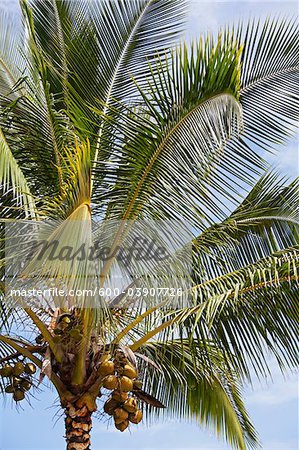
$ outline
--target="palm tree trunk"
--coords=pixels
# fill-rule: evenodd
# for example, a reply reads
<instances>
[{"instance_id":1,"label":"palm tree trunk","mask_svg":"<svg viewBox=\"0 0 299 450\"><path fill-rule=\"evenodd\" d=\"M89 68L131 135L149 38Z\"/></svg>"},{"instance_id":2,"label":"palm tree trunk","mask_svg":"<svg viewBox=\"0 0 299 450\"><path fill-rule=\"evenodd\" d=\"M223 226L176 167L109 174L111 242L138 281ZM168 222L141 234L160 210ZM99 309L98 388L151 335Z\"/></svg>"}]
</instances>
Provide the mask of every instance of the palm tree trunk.
<instances>
[{"instance_id":1,"label":"palm tree trunk","mask_svg":"<svg viewBox=\"0 0 299 450\"><path fill-rule=\"evenodd\" d=\"M73 404L68 404L65 408L65 426L66 432L67 450L90 450L90 433L92 426L92 420L91 418L92 414L85 405L81 407Z\"/></svg>"}]
</instances>

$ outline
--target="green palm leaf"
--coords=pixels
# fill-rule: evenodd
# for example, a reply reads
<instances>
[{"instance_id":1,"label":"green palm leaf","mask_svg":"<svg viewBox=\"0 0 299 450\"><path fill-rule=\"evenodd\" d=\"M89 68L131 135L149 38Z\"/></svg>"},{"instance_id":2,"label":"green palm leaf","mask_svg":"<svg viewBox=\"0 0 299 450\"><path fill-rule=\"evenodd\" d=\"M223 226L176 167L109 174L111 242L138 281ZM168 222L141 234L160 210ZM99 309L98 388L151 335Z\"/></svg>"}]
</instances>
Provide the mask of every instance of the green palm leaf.
<instances>
[{"instance_id":1,"label":"green palm leaf","mask_svg":"<svg viewBox=\"0 0 299 450\"><path fill-rule=\"evenodd\" d=\"M193 241L194 255L198 262L199 275L204 279L236 270L246 264L255 263L258 259L269 256L275 251L281 250L298 244L299 219L298 200L299 190L297 178L290 185L285 186L284 179L280 180L275 173L268 173L263 176L240 205L224 222L215 224L208 228Z\"/></svg>"},{"instance_id":2,"label":"green palm leaf","mask_svg":"<svg viewBox=\"0 0 299 450\"><path fill-rule=\"evenodd\" d=\"M129 337L129 342L134 342L130 346L135 351L158 334L164 343L171 339L171 333L178 332L182 335L193 336L202 342L210 339L225 353L237 355L236 370L243 376L249 377L248 362L249 360L257 374L265 374L268 369L264 351L269 351L275 356L282 367L286 365L292 367L298 363L295 337L298 332L298 309L296 300L298 296L298 268L299 264L298 247L281 252L230 273L205 281L201 281L192 288L194 299L193 306L186 308L169 311L169 307L151 315L147 321L139 323L137 329Z\"/></svg>"},{"instance_id":3,"label":"green palm leaf","mask_svg":"<svg viewBox=\"0 0 299 450\"><path fill-rule=\"evenodd\" d=\"M193 288L198 304L204 304L203 308L199 305L197 317L196 310L192 312L193 318L189 320L188 329L199 333L201 339L205 335L210 335L221 348L235 352L241 367L248 374L246 358L249 357L250 361L257 373L264 373L268 368L264 353L266 348L272 352L282 366L286 364L291 366L297 364L297 353L295 347L295 337L298 332L298 309L297 305L298 291L298 268L299 264L298 247L293 249L285 250L264 259L258 260L256 263L226 274L198 284ZM205 319L201 321L203 312Z\"/></svg>"},{"instance_id":4,"label":"green palm leaf","mask_svg":"<svg viewBox=\"0 0 299 450\"><path fill-rule=\"evenodd\" d=\"M21 53L21 36L16 30L16 26L11 19L8 14L1 10L0 13L0 34L1 32L0 41L0 96L9 96L12 98L16 98L16 92L14 95L13 92L25 67L25 62Z\"/></svg>"},{"instance_id":5,"label":"green palm leaf","mask_svg":"<svg viewBox=\"0 0 299 450\"><path fill-rule=\"evenodd\" d=\"M238 29L238 37L241 42L245 42L242 58L242 70L240 100L244 110L245 136L253 142L266 147L271 144L284 142L287 137L293 134L298 120L298 97L297 92L299 64L298 23L293 20L273 20L267 19L261 28L258 23L249 23L246 27ZM263 101L260 101L262 95Z\"/></svg>"},{"instance_id":6,"label":"green palm leaf","mask_svg":"<svg viewBox=\"0 0 299 450\"><path fill-rule=\"evenodd\" d=\"M200 43L194 48L190 66L185 47L171 55L167 62L167 68L161 63L155 67L147 90L140 90L147 109L132 111L118 119L116 124L123 137L116 133L114 154L120 156L102 163L100 171L104 170L107 175L107 183L97 185L95 176L94 199L102 203L105 198L100 193L110 191L107 217L129 218L137 215L147 206L150 195L152 204L151 208L157 218L172 216L183 217L200 222L200 216L206 215L212 210L218 213L219 207L211 200L207 200L206 189L209 183L211 167L216 164L222 153L228 140L239 133L242 126L241 113L236 99L239 80L239 48L231 42L226 46L220 39L214 47L212 42ZM174 198L170 205L167 197L162 195L167 188ZM201 59L208 62L198 70ZM216 127L211 128L214 121L218 123L216 133ZM107 144L111 145L110 135ZM203 202L206 206L203 213Z\"/></svg>"},{"instance_id":7,"label":"green palm leaf","mask_svg":"<svg viewBox=\"0 0 299 450\"><path fill-rule=\"evenodd\" d=\"M168 342L153 341L141 347L139 351L155 362L160 366L158 372L152 364L146 364L146 373L145 390L153 392L156 397L169 407L164 410L149 409L149 420L154 413L161 421L161 416L165 414L177 418L187 417L197 421L203 426L216 430L217 435L225 438L228 443L234 448L241 449L247 448L245 440L251 448L257 446L257 437L241 398L241 390L239 381L229 364L229 358L225 357L212 343L204 345L197 340L177 339L172 339Z\"/></svg>"},{"instance_id":8,"label":"green palm leaf","mask_svg":"<svg viewBox=\"0 0 299 450\"><path fill-rule=\"evenodd\" d=\"M1 163L0 176L0 184L2 191L2 195L11 192L18 206L23 209L26 217L31 216L33 219L36 215L36 211L34 199L30 191L30 189L26 179L17 161L14 157L1 128L0 129L0 159Z\"/></svg>"}]
</instances>

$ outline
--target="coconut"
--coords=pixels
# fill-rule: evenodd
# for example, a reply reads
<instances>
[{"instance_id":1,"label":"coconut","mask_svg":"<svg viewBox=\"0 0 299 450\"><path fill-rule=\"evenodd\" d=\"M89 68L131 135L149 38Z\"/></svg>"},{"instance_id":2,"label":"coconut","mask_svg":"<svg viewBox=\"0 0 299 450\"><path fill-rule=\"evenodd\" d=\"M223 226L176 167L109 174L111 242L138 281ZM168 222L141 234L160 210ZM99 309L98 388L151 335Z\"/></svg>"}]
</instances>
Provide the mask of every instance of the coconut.
<instances>
[{"instance_id":1,"label":"coconut","mask_svg":"<svg viewBox=\"0 0 299 450\"><path fill-rule=\"evenodd\" d=\"M114 410L114 418L125 420L128 418L128 412L123 409L124 408L119 407Z\"/></svg>"},{"instance_id":2,"label":"coconut","mask_svg":"<svg viewBox=\"0 0 299 450\"><path fill-rule=\"evenodd\" d=\"M112 390L116 389L118 386L118 380L116 376L114 375L109 375L105 377L103 381L103 387L107 389Z\"/></svg>"},{"instance_id":3,"label":"coconut","mask_svg":"<svg viewBox=\"0 0 299 450\"><path fill-rule=\"evenodd\" d=\"M15 390L15 391L13 395L13 397L16 402L21 401L25 398L25 395L23 391L19 389Z\"/></svg>"},{"instance_id":4,"label":"coconut","mask_svg":"<svg viewBox=\"0 0 299 450\"><path fill-rule=\"evenodd\" d=\"M35 339L35 342L38 344L42 344L44 342L44 338L42 334L38 335Z\"/></svg>"},{"instance_id":5,"label":"coconut","mask_svg":"<svg viewBox=\"0 0 299 450\"><path fill-rule=\"evenodd\" d=\"M30 380L23 378L20 383L21 388L25 390L26 391L27 391L31 388L32 384Z\"/></svg>"},{"instance_id":6,"label":"coconut","mask_svg":"<svg viewBox=\"0 0 299 450\"><path fill-rule=\"evenodd\" d=\"M27 363L24 368L24 372L27 374L34 374L36 371L36 366L32 363Z\"/></svg>"},{"instance_id":7,"label":"coconut","mask_svg":"<svg viewBox=\"0 0 299 450\"><path fill-rule=\"evenodd\" d=\"M120 364L124 365L128 363L128 359L126 357L123 353L118 351L116 355L116 358L117 362L122 363Z\"/></svg>"},{"instance_id":8,"label":"coconut","mask_svg":"<svg viewBox=\"0 0 299 450\"><path fill-rule=\"evenodd\" d=\"M114 410L119 406L119 404L116 400L111 397L105 402L104 407L105 414L106 413L110 415L113 415Z\"/></svg>"},{"instance_id":9,"label":"coconut","mask_svg":"<svg viewBox=\"0 0 299 450\"><path fill-rule=\"evenodd\" d=\"M14 387L19 387L19 386L21 382L21 378L19 377L13 377L12 383Z\"/></svg>"},{"instance_id":10,"label":"coconut","mask_svg":"<svg viewBox=\"0 0 299 450\"><path fill-rule=\"evenodd\" d=\"M21 375L24 371L25 368L23 363L19 362L17 362L14 367L13 370L13 375L17 376Z\"/></svg>"},{"instance_id":11,"label":"coconut","mask_svg":"<svg viewBox=\"0 0 299 450\"><path fill-rule=\"evenodd\" d=\"M98 371L100 376L105 376L114 374L115 370L115 367L113 361L109 360L102 362L101 364Z\"/></svg>"},{"instance_id":12,"label":"coconut","mask_svg":"<svg viewBox=\"0 0 299 450\"><path fill-rule=\"evenodd\" d=\"M71 320L69 316L65 316L61 319L61 323L62 322L66 324L72 323L71 322Z\"/></svg>"},{"instance_id":13,"label":"coconut","mask_svg":"<svg viewBox=\"0 0 299 450\"><path fill-rule=\"evenodd\" d=\"M99 362L101 363L103 362L111 359L111 354L108 352L104 352L101 356Z\"/></svg>"},{"instance_id":14,"label":"coconut","mask_svg":"<svg viewBox=\"0 0 299 450\"><path fill-rule=\"evenodd\" d=\"M126 430L127 429L129 425L129 421L127 420L126 420L122 422L117 424L118 423L115 423L115 427L120 431L122 432Z\"/></svg>"},{"instance_id":15,"label":"coconut","mask_svg":"<svg viewBox=\"0 0 299 450\"><path fill-rule=\"evenodd\" d=\"M115 422L116 423L120 423L125 420L128 419L129 414L128 413L128 412L124 410L125 409L119 407L115 409L113 414Z\"/></svg>"},{"instance_id":16,"label":"coconut","mask_svg":"<svg viewBox=\"0 0 299 450\"><path fill-rule=\"evenodd\" d=\"M127 392L121 392L117 390L114 390L112 394L113 400L114 398L117 402L122 403L126 401L128 397L128 396Z\"/></svg>"},{"instance_id":17,"label":"coconut","mask_svg":"<svg viewBox=\"0 0 299 450\"><path fill-rule=\"evenodd\" d=\"M59 328L55 328L54 330L54 334L56 335L60 335L59 336L63 334L63 330Z\"/></svg>"},{"instance_id":18,"label":"coconut","mask_svg":"<svg viewBox=\"0 0 299 450\"><path fill-rule=\"evenodd\" d=\"M13 367L8 364L6 365L2 368L0 370L0 375L3 377L10 377L12 375L13 371Z\"/></svg>"},{"instance_id":19,"label":"coconut","mask_svg":"<svg viewBox=\"0 0 299 450\"><path fill-rule=\"evenodd\" d=\"M129 377L127 378L133 379L137 377L137 373L136 371L131 365L127 364L124 367L123 371L123 375Z\"/></svg>"},{"instance_id":20,"label":"coconut","mask_svg":"<svg viewBox=\"0 0 299 450\"><path fill-rule=\"evenodd\" d=\"M11 384L10 384L6 386L5 391L7 393L13 393L15 389L13 385Z\"/></svg>"},{"instance_id":21,"label":"coconut","mask_svg":"<svg viewBox=\"0 0 299 450\"><path fill-rule=\"evenodd\" d=\"M121 418L114 418L114 424L116 425L123 422L123 419Z\"/></svg>"},{"instance_id":22,"label":"coconut","mask_svg":"<svg viewBox=\"0 0 299 450\"><path fill-rule=\"evenodd\" d=\"M129 398L124 402L123 407L124 409L130 413L135 413L137 411L138 407L136 399L132 398Z\"/></svg>"},{"instance_id":23,"label":"coconut","mask_svg":"<svg viewBox=\"0 0 299 450\"><path fill-rule=\"evenodd\" d=\"M135 423L133 424L138 424L142 419L143 415L141 410L137 410L134 414L130 414L129 417L130 422Z\"/></svg>"},{"instance_id":24,"label":"coconut","mask_svg":"<svg viewBox=\"0 0 299 450\"><path fill-rule=\"evenodd\" d=\"M75 340L75 341L79 341L81 340L83 336L79 329L77 328L73 328L75 329L70 330L69 334L71 338Z\"/></svg>"},{"instance_id":25,"label":"coconut","mask_svg":"<svg viewBox=\"0 0 299 450\"><path fill-rule=\"evenodd\" d=\"M133 384L132 380L128 377L127 376L123 376L121 377L120 378L120 391L124 392L128 392L132 390L133 388Z\"/></svg>"}]
</instances>

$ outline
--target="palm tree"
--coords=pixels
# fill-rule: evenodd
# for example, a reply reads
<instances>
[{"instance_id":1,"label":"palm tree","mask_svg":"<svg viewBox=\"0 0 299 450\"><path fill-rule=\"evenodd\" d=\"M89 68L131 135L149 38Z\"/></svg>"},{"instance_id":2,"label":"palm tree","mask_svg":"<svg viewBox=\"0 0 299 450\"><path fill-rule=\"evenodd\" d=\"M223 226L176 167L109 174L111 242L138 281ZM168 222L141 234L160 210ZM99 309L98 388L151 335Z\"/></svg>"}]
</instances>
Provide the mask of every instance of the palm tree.
<instances>
[{"instance_id":1,"label":"palm tree","mask_svg":"<svg viewBox=\"0 0 299 450\"><path fill-rule=\"evenodd\" d=\"M299 251L299 179L290 182L270 170L263 156L292 137L297 119L298 58L299 54L298 26L292 20L269 20L225 29L215 38L209 36L189 45L176 43L183 28L186 4L180 0L30 0L21 0L22 31L2 12L0 48L1 324L0 344L1 390L17 402L30 399L29 390L48 378L56 389L65 418L67 450L90 449L91 418L110 419L121 432L147 418L166 414L193 419L223 435L231 445L239 450L258 445L258 438L242 401L242 388L254 372L261 378L269 373L268 354L274 356L283 371L297 364L296 347ZM136 224L149 236L167 240L162 231L167 229L172 242L179 241L168 258L154 262L133 264L117 258L119 250L133 237ZM99 237L110 244L110 258L72 260L44 257L35 249L26 260L26 248L41 232L50 245L58 240L60 248L78 249ZM20 287L53 288L45 300L40 294L13 293L9 287ZM114 275L119 268L127 285L117 291ZM53 293L55 288L74 289L75 296ZM90 299L85 288L96 287ZM174 289L175 299L168 288Z\"/></svg>"}]
</instances>

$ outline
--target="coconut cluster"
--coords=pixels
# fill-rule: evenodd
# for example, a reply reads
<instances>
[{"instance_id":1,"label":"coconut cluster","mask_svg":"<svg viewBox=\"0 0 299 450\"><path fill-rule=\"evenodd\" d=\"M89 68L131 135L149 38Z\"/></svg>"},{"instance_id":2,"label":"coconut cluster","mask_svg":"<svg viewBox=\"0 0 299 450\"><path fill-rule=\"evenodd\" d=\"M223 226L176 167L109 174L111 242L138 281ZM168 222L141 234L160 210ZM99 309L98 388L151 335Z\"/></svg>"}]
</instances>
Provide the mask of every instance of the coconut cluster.
<instances>
[{"instance_id":1,"label":"coconut cluster","mask_svg":"<svg viewBox=\"0 0 299 450\"><path fill-rule=\"evenodd\" d=\"M36 366L32 363L24 363L19 361L14 364L7 364L3 366L0 370L0 377L9 379L5 387L5 392L13 395L13 399L17 402L22 401L25 397L25 393L31 389L32 385L32 376L36 371Z\"/></svg>"},{"instance_id":2,"label":"coconut cluster","mask_svg":"<svg viewBox=\"0 0 299 450\"><path fill-rule=\"evenodd\" d=\"M77 320L73 314L65 313L60 316L57 320L56 326L53 331L55 336L54 337L54 342L59 342L64 339L68 339L70 338L76 341L80 341L82 338L81 328L78 324Z\"/></svg>"},{"instance_id":3,"label":"coconut cluster","mask_svg":"<svg viewBox=\"0 0 299 450\"><path fill-rule=\"evenodd\" d=\"M128 427L129 423L138 424L142 419L142 411L138 407L138 403L132 392L134 388L134 383L136 383L137 371L135 367L128 360L124 354L119 350L116 354L113 360L109 354L101 363L99 369L99 375L104 376L103 383L103 387L113 392L111 394L104 405L104 412L113 417L115 426L121 432L125 431Z\"/></svg>"}]
</instances>

